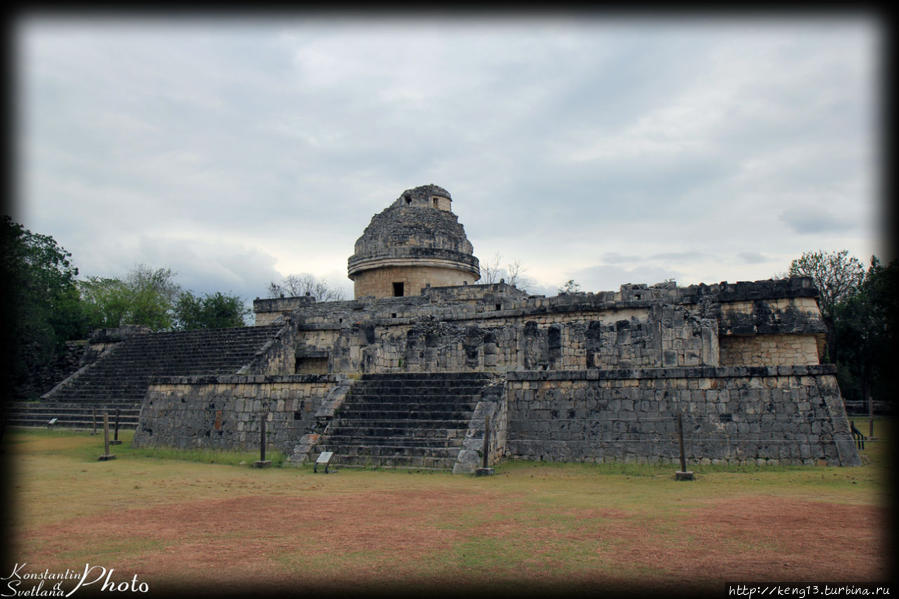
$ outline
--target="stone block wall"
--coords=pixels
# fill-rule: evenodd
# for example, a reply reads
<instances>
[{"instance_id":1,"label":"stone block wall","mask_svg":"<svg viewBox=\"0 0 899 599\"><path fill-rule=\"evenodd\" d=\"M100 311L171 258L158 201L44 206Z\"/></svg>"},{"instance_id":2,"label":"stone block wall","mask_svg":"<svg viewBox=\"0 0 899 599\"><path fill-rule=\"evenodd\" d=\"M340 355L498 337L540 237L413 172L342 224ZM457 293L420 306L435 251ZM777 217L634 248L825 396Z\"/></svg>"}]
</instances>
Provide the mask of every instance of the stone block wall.
<instances>
[{"instance_id":1,"label":"stone block wall","mask_svg":"<svg viewBox=\"0 0 899 599\"><path fill-rule=\"evenodd\" d=\"M551 461L572 461L677 462L679 458L676 417L682 413L686 456L689 463L789 463L816 464L820 459L835 465L857 465L861 462L854 446L832 365L813 366L677 368L566 372L515 372L507 374L508 427L506 452L511 457Z\"/></svg>"},{"instance_id":2,"label":"stone block wall","mask_svg":"<svg viewBox=\"0 0 899 599\"><path fill-rule=\"evenodd\" d=\"M455 268L453 269L449 263L446 268L422 266L389 266L360 272L354 276L354 293L357 298L368 296L381 297L389 297L394 295L393 283L398 282L403 284L403 296L419 295L429 286L465 285L474 283L478 276L473 273Z\"/></svg>"},{"instance_id":3,"label":"stone block wall","mask_svg":"<svg viewBox=\"0 0 899 599\"><path fill-rule=\"evenodd\" d=\"M811 365L820 363L818 341L815 335L753 335L749 336L725 336L720 339L720 362L721 366L740 365L754 366L773 365Z\"/></svg>"},{"instance_id":4,"label":"stone block wall","mask_svg":"<svg viewBox=\"0 0 899 599\"><path fill-rule=\"evenodd\" d=\"M292 297L271 298L265 299L256 298L253 303L253 307L255 316L255 326L265 326L271 324L276 320L283 315L287 315L299 308L315 303L315 299L310 296L294 296Z\"/></svg>"},{"instance_id":5,"label":"stone block wall","mask_svg":"<svg viewBox=\"0 0 899 599\"><path fill-rule=\"evenodd\" d=\"M260 418L265 413L267 445L289 455L300 438L314 427L316 412L328 394L343 379L330 375L222 375L160 378L151 383L142 405L139 425L134 438L135 447L172 447L186 449L258 450L260 438Z\"/></svg>"}]
</instances>

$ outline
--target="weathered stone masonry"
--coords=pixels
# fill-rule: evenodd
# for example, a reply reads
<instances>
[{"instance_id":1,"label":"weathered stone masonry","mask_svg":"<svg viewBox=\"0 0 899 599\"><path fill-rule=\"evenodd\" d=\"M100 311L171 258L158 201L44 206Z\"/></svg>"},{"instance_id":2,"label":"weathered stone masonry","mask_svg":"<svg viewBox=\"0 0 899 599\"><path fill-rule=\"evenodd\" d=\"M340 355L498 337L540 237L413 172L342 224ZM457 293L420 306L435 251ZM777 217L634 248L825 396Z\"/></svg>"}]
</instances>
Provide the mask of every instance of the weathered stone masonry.
<instances>
[{"instance_id":1,"label":"weathered stone masonry","mask_svg":"<svg viewBox=\"0 0 899 599\"><path fill-rule=\"evenodd\" d=\"M143 403L141 418L144 423L135 434L134 446L166 446L180 448L244 449L249 450L258 449L260 438L260 418L265 417L267 442L287 454L304 433L314 425L316 412L327 395L343 377L329 375L222 375L158 378L150 386Z\"/></svg>"},{"instance_id":2,"label":"weathered stone masonry","mask_svg":"<svg viewBox=\"0 0 899 599\"><path fill-rule=\"evenodd\" d=\"M604 371L525 372L508 374L508 453L521 458L555 461L677 462L679 455L676 425L677 414L683 414L687 459L692 463L794 463L815 464L819 459L831 464L855 464L856 456L831 365L809 366L751 367L713 367Z\"/></svg>"},{"instance_id":3,"label":"weathered stone masonry","mask_svg":"<svg viewBox=\"0 0 899 599\"><path fill-rule=\"evenodd\" d=\"M291 455L302 437L316 428L307 411L315 412L340 380L349 385L359 373L416 372L505 372L504 393L472 414L471 429L455 470L463 472L478 466L485 411L491 417L491 458L512 457L557 461L676 461L675 418L680 412L685 419L688 459L698 462L858 464L832 366L818 364L817 341L823 331L808 279L678 288L672 285L626 286L616 293L580 294L550 298L527 296L504 284L430 289L423 296L317 304L306 302L282 321L296 332L280 336L294 342L295 371L302 372L310 356L330 374L317 376L298 374L252 383L251 394L232 378L153 385L145 403L148 420L184 423L152 442L171 444L182 438L197 446L253 448L257 445L258 410L270 409L274 444ZM762 346L761 340L772 345L758 356L770 366L739 362L746 355L726 348ZM283 343L270 346L279 359L259 362L287 369ZM179 403L199 406L193 417L173 416ZM307 402L299 417L288 394ZM219 430L212 428L217 410L226 415ZM148 412L150 404L165 412ZM139 430L139 443L149 442Z\"/></svg>"},{"instance_id":4,"label":"weathered stone masonry","mask_svg":"<svg viewBox=\"0 0 899 599\"><path fill-rule=\"evenodd\" d=\"M450 468L455 472L471 472L480 465L485 423L490 429L489 462L505 457L543 460L669 462L677 461L676 418L682 416L689 462L859 464L832 366L820 364L825 332L811 280L801 278L679 287L672 283L622 286L618 291L533 297L507 284L473 285L478 276L477 259L453 213L449 193L434 185L405 191L389 208L373 218L347 264L356 285L356 300L318 303L308 297L255 300L257 322L279 333L233 376L154 379L145 398L135 444L254 449L258 444L258 418L265 413L271 442L298 464L306 462L323 449L337 451L337 462Z\"/></svg>"}]
</instances>

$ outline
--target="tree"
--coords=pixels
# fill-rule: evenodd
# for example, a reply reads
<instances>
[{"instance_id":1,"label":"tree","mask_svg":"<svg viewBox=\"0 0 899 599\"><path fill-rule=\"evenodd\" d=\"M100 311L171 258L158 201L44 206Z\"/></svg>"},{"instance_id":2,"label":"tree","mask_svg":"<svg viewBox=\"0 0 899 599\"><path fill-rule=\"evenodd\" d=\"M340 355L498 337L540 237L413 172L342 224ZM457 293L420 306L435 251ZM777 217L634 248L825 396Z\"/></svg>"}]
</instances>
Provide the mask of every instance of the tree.
<instances>
[{"instance_id":1,"label":"tree","mask_svg":"<svg viewBox=\"0 0 899 599\"><path fill-rule=\"evenodd\" d=\"M301 275L289 275L280 283L270 282L268 289L269 297L273 298L284 297L295 297L309 295L317 301L339 301L344 299L343 292L338 289L332 288L326 283L317 279L310 274L305 273Z\"/></svg>"},{"instance_id":2,"label":"tree","mask_svg":"<svg viewBox=\"0 0 899 599\"><path fill-rule=\"evenodd\" d=\"M894 363L899 314L899 265L894 261L885 268L876 257L872 256L870 265L862 283L855 294L838 303L834 311L834 335L840 350L837 363L839 383L845 398L857 401L866 401L870 399L886 402L892 400L892 392L899 381Z\"/></svg>"},{"instance_id":3,"label":"tree","mask_svg":"<svg viewBox=\"0 0 899 599\"><path fill-rule=\"evenodd\" d=\"M77 268L71 263L71 255L50 236L33 233L4 214L0 231L1 255L3 273L5 309L2 340L7 356L4 360L3 385L17 396L31 396L40 392L37 374L56 360L61 353L67 340L83 338L89 329L88 319L83 309L76 284Z\"/></svg>"},{"instance_id":4,"label":"tree","mask_svg":"<svg viewBox=\"0 0 899 599\"><path fill-rule=\"evenodd\" d=\"M865 275L864 265L856 258L848 255L848 250L842 250L838 252L824 252L819 250L814 252L806 252L799 258L792 261L788 272L790 276L803 276L812 278L820 294L819 303L823 315L827 318L832 318L834 309L837 303L846 299L854 293L863 282Z\"/></svg>"},{"instance_id":5,"label":"tree","mask_svg":"<svg viewBox=\"0 0 899 599\"><path fill-rule=\"evenodd\" d=\"M492 263L488 262L481 264L481 277L480 282L483 284L494 284L502 281L507 284L518 288L524 290L528 287L533 285L533 281L524 275L525 270L521 265L519 260L515 259L504 267L501 266L502 256L497 252Z\"/></svg>"},{"instance_id":6,"label":"tree","mask_svg":"<svg viewBox=\"0 0 899 599\"><path fill-rule=\"evenodd\" d=\"M80 282L80 290L95 328L106 327L119 327L127 324L142 325L156 331L170 329L173 323L174 305L181 290L174 280L175 273L169 268L153 269L144 265L137 265L124 279L97 277L92 277Z\"/></svg>"},{"instance_id":7,"label":"tree","mask_svg":"<svg viewBox=\"0 0 899 599\"><path fill-rule=\"evenodd\" d=\"M568 280L563 286L559 288L558 292L559 294L568 293L576 293L580 292L580 285L573 280Z\"/></svg>"},{"instance_id":8,"label":"tree","mask_svg":"<svg viewBox=\"0 0 899 599\"><path fill-rule=\"evenodd\" d=\"M827 328L827 355L830 362L838 362L838 346L834 333L834 319L836 306L853 295L864 281L865 271L863 264L856 258L848 255L848 249L835 252L820 251L806 252L799 258L792 261L788 272L789 276L803 276L812 278L819 292L819 302L822 318Z\"/></svg>"},{"instance_id":9,"label":"tree","mask_svg":"<svg viewBox=\"0 0 899 599\"><path fill-rule=\"evenodd\" d=\"M220 291L213 294L206 293L203 297L196 296L189 291L182 292L174 306L174 316L175 328L179 330L208 329L240 327L246 325L245 318L251 312L244 304L243 300L237 296L224 295Z\"/></svg>"}]
</instances>

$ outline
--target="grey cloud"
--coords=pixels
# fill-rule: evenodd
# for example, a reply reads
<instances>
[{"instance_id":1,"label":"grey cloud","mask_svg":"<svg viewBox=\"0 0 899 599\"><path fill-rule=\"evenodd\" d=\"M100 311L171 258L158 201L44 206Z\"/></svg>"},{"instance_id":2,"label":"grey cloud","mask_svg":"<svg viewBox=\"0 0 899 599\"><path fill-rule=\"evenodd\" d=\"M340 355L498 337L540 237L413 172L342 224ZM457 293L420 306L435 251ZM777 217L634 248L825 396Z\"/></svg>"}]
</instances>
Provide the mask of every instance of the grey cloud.
<instances>
[{"instance_id":1,"label":"grey cloud","mask_svg":"<svg viewBox=\"0 0 899 599\"><path fill-rule=\"evenodd\" d=\"M751 264L757 264L767 262L772 259L761 253L755 252L741 252L737 255L744 263Z\"/></svg>"},{"instance_id":2,"label":"grey cloud","mask_svg":"<svg viewBox=\"0 0 899 599\"><path fill-rule=\"evenodd\" d=\"M820 208L814 209L792 208L781 212L779 219L794 231L801 234L823 233L827 232L846 231L852 228L853 224L835 216Z\"/></svg>"},{"instance_id":3,"label":"grey cloud","mask_svg":"<svg viewBox=\"0 0 899 599\"><path fill-rule=\"evenodd\" d=\"M616 252L606 252L600 256L604 263L611 264L626 262L633 262L642 260L642 257L635 255L623 255Z\"/></svg>"},{"instance_id":4,"label":"grey cloud","mask_svg":"<svg viewBox=\"0 0 899 599\"><path fill-rule=\"evenodd\" d=\"M318 255L322 242L346 257L369 220L407 187L434 182L452 191L455 209L475 246L504 247L520 237L564 269L577 242L622 249L599 255L606 266L583 272L595 289L624 282L657 282L674 275L664 264L717 257L720 236L694 235L688 252L657 252L663 235L731 227L727 254L753 265L761 242L758 231L744 233L731 223L708 220L730 202L745 206L751 193L767 203L760 210L810 238L850 229L838 225L851 210L834 205L869 202L863 183L876 172L866 152L872 108L867 50L874 36L856 24L766 26L576 22L343 21L308 20L245 24L164 23L101 26L88 21L52 26L37 18L22 29L23 133L23 177L30 229L74 240L75 258L102 269L115 265L109 254L127 254L128 263L180 258L150 247L134 248L128 239L142 234L164 247L170 231L222 238L228 261L201 246L175 245L196 255L180 268L202 284L253 290L285 260L237 247L235 239L271 239L297 256ZM833 193L832 208L814 217L800 209L815 190L845 181L854 182ZM651 227L653 246L644 259L634 244ZM345 269L343 258L333 264L309 264L308 270L320 273ZM631 270L613 268L645 260L662 263ZM867 243L871 234L855 227L857 243ZM765 239L768 249L781 240Z\"/></svg>"},{"instance_id":5,"label":"grey cloud","mask_svg":"<svg viewBox=\"0 0 899 599\"><path fill-rule=\"evenodd\" d=\"M679 261L692 261L704 258L708 255L704 252L690 251L685 252L670 252L653 254L647 259L654 260Z\"/></svg>"}]
</instances>

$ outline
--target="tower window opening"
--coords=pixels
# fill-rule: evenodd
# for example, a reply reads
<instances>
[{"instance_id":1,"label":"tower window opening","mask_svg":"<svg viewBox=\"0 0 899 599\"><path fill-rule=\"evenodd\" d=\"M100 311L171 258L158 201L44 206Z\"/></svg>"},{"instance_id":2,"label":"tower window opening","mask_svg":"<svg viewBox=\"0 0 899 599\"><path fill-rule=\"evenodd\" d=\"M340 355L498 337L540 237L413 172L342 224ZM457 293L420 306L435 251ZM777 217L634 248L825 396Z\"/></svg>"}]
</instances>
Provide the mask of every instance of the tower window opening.
<instances>
[{"instance_id":1,"label":"tower window opening","mask_svg":"<svg viewBox=\"0 0 899 599\"><path fill-rule=\"evenodd\" d=\"M436 197L432 199L434 208L438 208L438 200Z\"/></svg>"},{"instance_id":2,"label":"tower window opening","mask_svg":"<svg viewBox=\"0 0 899 599\"><path fill-rule=\"evenodd\" d=\"M404 294L404 282L393 282L393 297L402 297Z\"/></svg>"}]
</instances>

